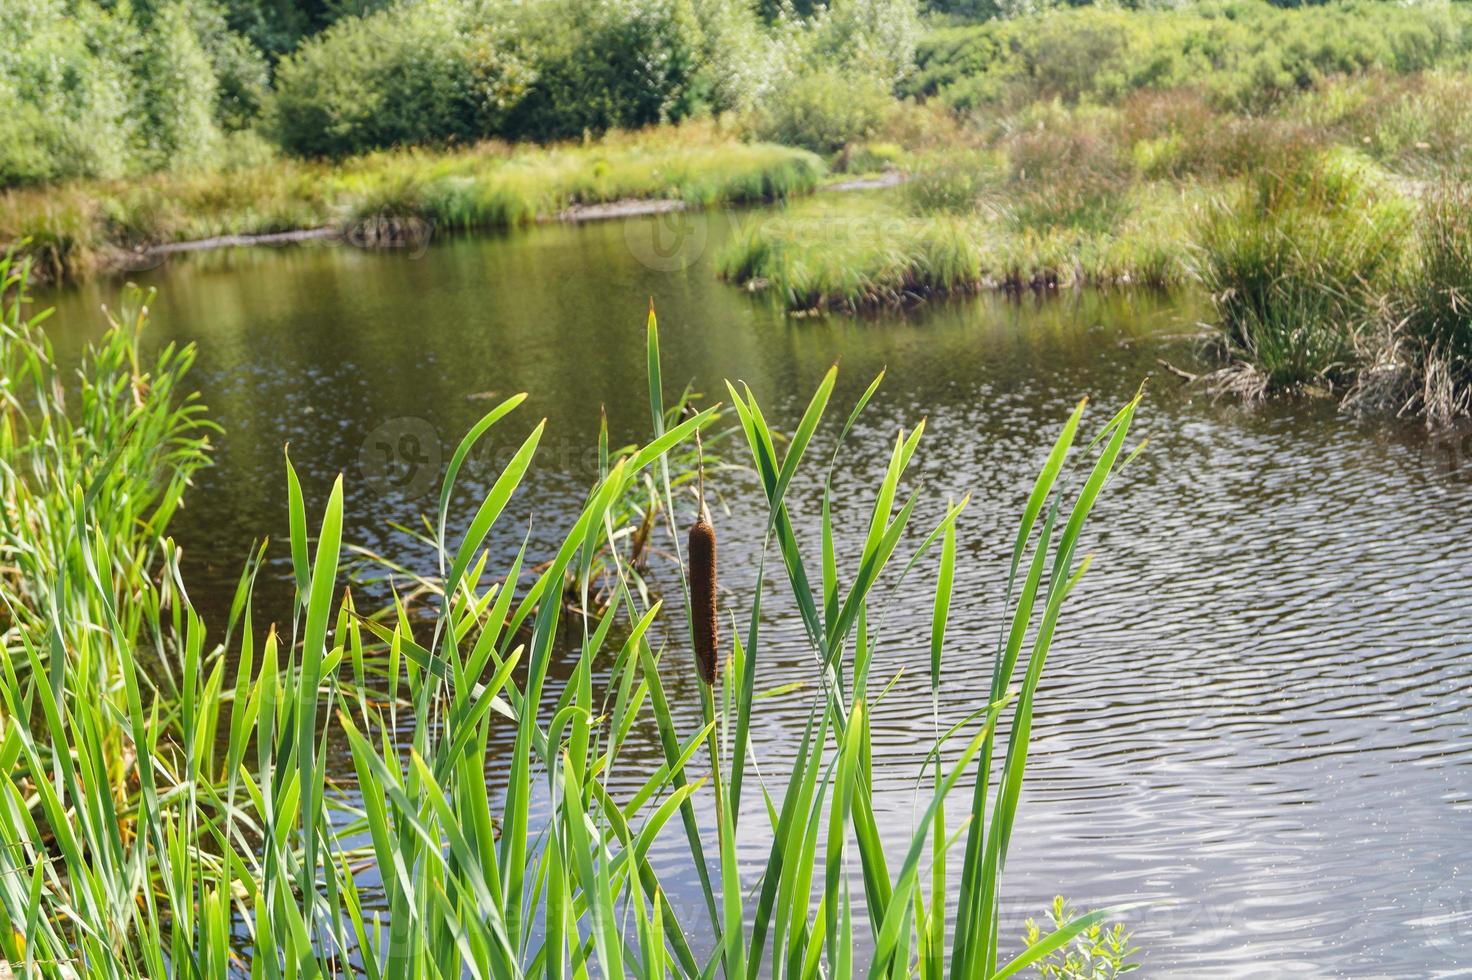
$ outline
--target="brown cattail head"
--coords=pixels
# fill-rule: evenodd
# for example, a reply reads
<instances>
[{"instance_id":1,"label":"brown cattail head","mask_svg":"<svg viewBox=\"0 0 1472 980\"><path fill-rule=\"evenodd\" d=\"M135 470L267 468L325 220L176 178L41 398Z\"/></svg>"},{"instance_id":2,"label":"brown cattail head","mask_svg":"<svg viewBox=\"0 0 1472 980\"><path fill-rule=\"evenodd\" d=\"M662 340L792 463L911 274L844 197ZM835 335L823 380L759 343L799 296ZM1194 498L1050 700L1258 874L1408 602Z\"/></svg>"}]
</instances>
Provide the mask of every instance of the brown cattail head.
<instances>
[{"instance_id":1,"label":"brown cattail head","mask_svg":"<svg viewBox=\"0 0 1472 980\"><path fill-rule=\"evenodd\" d=\"M702 681L707 685L714 685L718 660L716 549L716 535L707 509L702 505L700 514L690 530L688 541L689 582L692 624L696 664Z\"/></svg>"}]
</instances>

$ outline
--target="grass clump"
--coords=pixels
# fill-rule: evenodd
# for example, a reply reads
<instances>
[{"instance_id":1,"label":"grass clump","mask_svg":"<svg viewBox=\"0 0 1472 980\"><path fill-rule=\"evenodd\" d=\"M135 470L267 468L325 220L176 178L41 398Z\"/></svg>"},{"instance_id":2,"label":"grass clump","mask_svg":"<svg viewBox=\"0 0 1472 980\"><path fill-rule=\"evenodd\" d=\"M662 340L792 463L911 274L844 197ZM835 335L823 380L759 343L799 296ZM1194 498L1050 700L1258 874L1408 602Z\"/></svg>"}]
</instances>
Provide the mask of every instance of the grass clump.
<instances>
[{"instance_id":1,"label":"grass clump","mask_svg":"<svg viewBox=\"0 0 1472 980\"><path fill-rule=\"evenodd\" d=\"M491 409L454 452L428 532L439 553L438 574L371 615L340 590L345 495L339 478L315 521L288 461L292 622L263 629L253 611L254 562L247 570L223 631L209 635L171 561L161 590L127 544L159 558L173 554L158 520L180 502L196 422L163 367L144 380L129 355L111 372L100 355L81 383L85 399L159 405L140 414L82 413L74 484L31 487L45 512L68 522L22 535L8 523L6 546L21 551L35 533L54 541L60 559L0 579L8 610L37 607L36 626L11 626L0 649L0 882L0 957L29 974L60 964L80 976L335 976L350 962L366 976L664 976L849 975L859 948L884 976L1013 976L1101 924L1107 911L1071 918L1023 949L999 942L1003 876L1025 772L1038 684L1064 604L1090 563L1075 550L1098 496L1126 463L1136 398L1088 441L1081 403L1059 431L1017 526L988 697L964 718L941 718L919 776L931 787L913 831L885 842L876 819L871 703L885 688L871 677L881 648L899 641L882 625L893 582L918 567L935 569L929 682L935 705L952 650L974 660L975 641L947 628L963 502L943 507L931 529L913 526L920 490L905 490L925 426L900 431L875 484L863 545L846 554L825 488L818 541L798 541L785 497L799 469L833 427L823 425L837 373L827 373L789 437L778 439L749 388L727 386L767 516L751 595L717 597L751 626L720 651L710 686L686 683L691 661L668 651L662 623L687 621L641 581L610 516L634 488L655 487L678 557L677 525L697 502L674 497L667 463L715 418L713 407L679 420L666 411L654 319L647 330L652 438L624 453L599 444L600 473L552 556L493 565L485 542L512 507L546 427L533 424L460 533L446 527L459 468L490 427L509 424L522 394ZM812 685L771 694L804 699L809 713L797 752L761 768L786 779L757 793L751 706L762 688L760 599L768 571L790 585L815 670ZM685 841L700 897L677 909L650 848L668 838ZM15 366L44 362L45 339L12 301L1 353ZM46 419L12 403L4 463L23 470ZM108 491L148 461L156 506L141 513ZM876 378L832 437L835 459L880 382ZM625 753L634 738L654 738L662 765L633 767ZM701 721L683 726L671 703L698 692ZM608 603L589 602L598 561L610 586ZM136 352L133 320L104 349ZM487 791L489 765L510 771L504 796ZM736 847L756 832L769 847Z\"/></svg>"},{"instance_id":2,"label":"grass clump","mask_svg":"<svg viewBox=\"0 0 1472 980\"><path fill-rule=\"evenodd\" d=\"M1364 367L1347 399L1353 406L1421 415L1433 426L1449 424L1455 418L1472 414L1472 196L1462 185L1442 185L1425 196L1415 225L1415 238L1402 278L1380 304L1380 328L1363 347Z\"/></svg>"},{"instance_id":3,"label":"grass clump","mask_svg":"<svg viewBox=\"0 0 1472 980\"><path fill-rule=\"evenodd\" d=\"M1411 213L1409 205L1370 164L1344 153L1315 159L1285 173L1262 173L1206 209L1197 236L1200 281L1211 292L1229 353L1249 369L1242 381L1251 390L1289 387L1310 382L1343 380L1352 374L1355 337L1366 329L1379 297L1396 272Z\"/></svg>"}]
</instances>

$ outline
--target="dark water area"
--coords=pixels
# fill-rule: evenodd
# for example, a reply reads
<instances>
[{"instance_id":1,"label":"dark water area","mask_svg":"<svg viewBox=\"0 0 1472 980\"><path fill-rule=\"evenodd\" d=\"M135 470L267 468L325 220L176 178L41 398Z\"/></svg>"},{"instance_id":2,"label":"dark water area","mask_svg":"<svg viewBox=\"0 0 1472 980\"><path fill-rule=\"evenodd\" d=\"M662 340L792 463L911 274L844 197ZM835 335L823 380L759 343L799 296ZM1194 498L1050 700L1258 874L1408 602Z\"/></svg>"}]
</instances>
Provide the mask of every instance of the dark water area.
<instances>
[{"instance_id":1,"label":"dark water area","mask_svg":"<svg viewBox=\"0 0 1472 980\"><path fill-rule=\"evenodd\" d=\"M1152 976L1472 976L1472 435L1427 433L1415 422L1346 420L1328 402L1298 398L1255 407L1213 400L1159 367L1197 364L1200 297L1094 292L1017 300L990 295L877 316L794 318L715 278L711 253L739 216L720 214L540 228L520 236L450 240L416 254L320 246L197 255L133 278L156 287L150 342L193 341L201 348L194 380L224 433L174 525L192 596L220 624L252 540L273 538L260 609L285 610L289 575L283 447L288 442L315 522L337 473L346 475L348 542L428 573L429 550L389 522L412 524L432 508L440 472L462 433L500 398L525 389L528 403L495 428L458 486L449 524L463 527L508 454L543 415L550 425L534 468L491 540L496 558L509 558L529 530L533 556L558 542L596 475L600 408L616 443L648 438L643 315L651 295L659 310L667 398L685 384L724 400L724 378L749 382L774 425L790 428L829 365L841 364L831 415L787 499L814 554L822 471L843 415L879 370L889 372L835 473L839 542L851 578L875 489L899 427L928 424L908 485L922 489L914 527L933 526L950 498L973 494L963 520L940 711L954 721L982 703L1016 518L1056 430L1082 395L1094 429L1149 379L1136 431L1150 446L1108 490L1082 545L1096 561L1066 609L1040 691L1032 756L1003 896L1014 936L1060 892L1080 907L1145 902L1127 915ZM873 710L879 820L887 842L901 848L920 810L914 778L933 733L927 673L933 557L902 583L885 580L874 684L899 679ZM749 471L717 472L723 609L747 623L764 519ZM768 585L760 656L762 689L815 678L811 656L784 587ZM764 700L755 713L753 739L769 786L779 781L805 722L810 689ZM49 327L65 354L102 331L99 303L114 301L118 282L101 282L40 298L61 308ZM672 666L671 697L688 732L698 714L694 670ZM747 796L743 851L754 874L765 851L759 793ZM678 839L661 856L690 908L699 901ZM630 746L628 779L658 751L648 735ZM674 566L655 560L653 584L678 590ZM672 620L660 641L679 645L682 624Z\"/></svg>"}]
</instances>

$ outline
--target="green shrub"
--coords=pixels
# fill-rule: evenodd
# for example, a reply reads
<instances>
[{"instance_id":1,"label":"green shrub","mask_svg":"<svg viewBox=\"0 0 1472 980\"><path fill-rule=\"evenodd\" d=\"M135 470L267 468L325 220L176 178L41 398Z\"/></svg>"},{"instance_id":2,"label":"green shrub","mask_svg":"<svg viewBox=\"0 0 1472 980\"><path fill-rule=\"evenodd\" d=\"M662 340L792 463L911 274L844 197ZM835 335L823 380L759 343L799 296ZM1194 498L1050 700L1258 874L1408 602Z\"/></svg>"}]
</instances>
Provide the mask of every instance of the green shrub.
<instances>
[{"instance_id":1,"label":"green shrub","mask_svg":"<svg viewBox=\"0 0 1472 980\"><path fill-rule=\"evenodd\" d=\"M116 178L168 167L214 165L222 130L240 130L250 123L266 90L266 63L244 38L230 31L218 9L209 3L100 4L91 0L38 0L32 3L0 3L0 91L7 97L0 109L0 187L82 176Z\"/></svg>"},{"instance_id":2,"label":"green shrub","mask_svg":"<svg viewBox=\"0 0 1472 980\"><path fill-rule=\"evenodd\" d=\"M877 77L851 74L837 68L827 67L805 71L792 76L766 100L757 113L755 131L760 138L805 148L821 154L832 154L848 143L866 141L876 134L894 108L894 102L885 83Z\"/></svg>"},{"instance_id":3,"label":"green shrub","mask_svg":"<svg viewBox=\"0 0 1472 980\"><path fill-rule=\"evenodd\" d=\"M1131 937L1120 923L1095 922L1081 931L1068 943L1050 952L1034 966L1043 980L1113 980L1140 968L1139 962L1131 960L1139 948L1130 945ZM1065 928L1078 920L1080 914L1061 896L1056 896L1049 912L1050 932ZM1025 941L1029 948L1037 946L1047 933L1034 920L1030 919L1025 923Z\"/></svg>"},{"instance_id":4,"label":"green shrub","mask_svg":"<svg viewBox=\"0 0 1472 980\"><path fill-rule=\"evenodd\" d=\"M447 0L429 0L365 17L344 19L308 42L277 67L273 122L279 139L289 151L310 155L340 156L382 146L475 139L486 130L480 112L494 102L503 82L514 90L521 70L512 58L499 63L485 55L483 40L470 38L465 12L461 4ZM472 50L479 54L472 65Z\"/></svg>"},{"instance_id":5,"label":"green shrub","mask_svg":"<svg viewBox=\"0 0 1472 980\"><path fill-rule=\"evenodd\" d=\"M540 140L578 138L616 128L632 128L685 118L708 107L714 94L712 78L702 67L703 34L691 0L667 0L600 2L593 0L560 0L540 10L524 39L534 74L523 97L510 112L504 128L508 136Z\"/></svg>"},{"instance_id":6,"label":"green shrub","mask_svg":"<svg viewBox=\"0 0 1472 980\"><path fill-rule=\"evenodd\" d=\"M0 186L43 181L76 175L119 176L133 168L132 84L127 61L122 55L129 27L111 14L84 3L71 9L61 0L37 0L33 3L0 3L0 90L6 93L6 104L0 111Z\"/></svg>"},{"instance_id":7,"label":"green shrub","mask_svg":"<svg viewBox=\"0 0 1472 980\"><path fill-rule=\"evenodd\" d=\"M468 0L427 0L362 17L341 20L283 61L277 72L274 120L279 139L290 151L335 157L395 145L465 142L496 136L541 140L574 139L616 128L633 128L683 118L709 107L717 97L699 18L690 0L652 0L646 3L564 0L528 9L494 10Z\"/></svg>"},{"instance_id":8,"label":"green shrub","mask_svg":"<svg viewBox=\"0 0 1472 980\"><path fill-rule=\"evenodd\" d=\"M891 86L906 77L912 69L919 33L916 0L831 0L816 23L811 49L805 53L806 63L835 65L857 75L872 76Z\"/></svg>"},{"instance_id":9,"label":"green shrub","mask_svg":"<svg viewBox=\"0 0 1472 980\"><path fill-rule=\"evenodd\" d=\"M196 166L212 163L219 136L215 116L219 96L214 67L191 23L187 8L179 2L165 4L153 12L151 23L136 60L142 126L140 132L144 146L142 158L146 170Z\"/></svg>"}]
</instances>

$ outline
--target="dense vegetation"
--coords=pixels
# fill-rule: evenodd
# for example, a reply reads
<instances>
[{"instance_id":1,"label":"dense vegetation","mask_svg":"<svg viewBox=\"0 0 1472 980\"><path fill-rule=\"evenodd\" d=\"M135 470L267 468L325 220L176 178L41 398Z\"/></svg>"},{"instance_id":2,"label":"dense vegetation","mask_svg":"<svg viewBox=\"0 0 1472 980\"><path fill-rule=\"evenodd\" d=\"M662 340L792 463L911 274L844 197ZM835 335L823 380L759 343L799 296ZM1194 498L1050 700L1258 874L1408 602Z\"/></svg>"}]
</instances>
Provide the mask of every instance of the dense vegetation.
<instances>
[{"instance_id":1,"label":"dense vegetation","mask_svg":"<svg viewBox=\"0 0 1472 980\"><path fill-rule=\"evenodd\" d=\"M773 22L742 0L545 0L531 5L474 0L407 0L394 4L323 4L318 8L260 0L152 0L129 5L86 0L44 0L0 7L0 89L16 96L0 117L0 187L74 177L117 178L166 169L215 169L259 162L282 150L296 155L339 157L398 145L461 144L487 139L568 139L722 112L771 106L777 128L793 111L782 102L811 96L815 77L833 86L833 72L885 94L910 65L917 29L913 0L842 0L800 18L790 12L772 12Z\"/></svg>"},{"instance_id":2,"label":"dense vegetation","mask_svg":"<svg viewBox=\"0 0 1472 980\"><path fill-rule=\"evenodd\" d=\"M1190 88L1202 91L1219 107L1259 111L1334 77L1372 71L1388 74L1406 74L1438 67L1463 67L1472 53L1472 10L1460 4L1356 2L1281 7L1257 0L1208 0L1176 9L1130 11L1107 7L1082 7L938 30L926 36L916 51L916 71L903 87L909 93L938 98L960 110L1017 105L1037 100L1114 102L1136 90Z\"/></svg>"},{"instance_id":3,"label":"dense vegetation","mask_svg":"<svg viewBox=\"0 0 1472 980\"><path fill-rule=\"evenodd\" d=\"M0 660L0 958L29 975L263 977L336 977L347 960L369 977L669 976L854 975L858 949L882 976L1011 976L1032 965L1056 972L1082 960L1119 964L1129 956L1127 936L1057 905L1053 927L1013 938L1000 931L1002 880L1027 762L1034 698L1064 602L1090 563L1074 549L1097 498L1126 463L1135 399L1085 441L1082 403L1065 423L1024 506L1004 593L1011 625L996 637L989 701L963 718L940 715L943 661L977 656L977 642L947 631L962 502L941 506L929 532L912 526L920 490L903 490L925 426L900 432L875 486L866 539L856 555L835 547L830 496L819 540L798 540L785 498L800 465L827 442L835 460L880 382L871 384L839 428L823 423L837 372L830 369L792 433L774 434L750 389L729 385L736 440L748 448L768 518L760 551L791 587L813 661L813 684L765 691L761 574L749 595L722 600L721 620L752 624L719 642L713 685L697 678L684 641L691 601L640 570L629 525L666 524L679 561L677 522L702 505L698 438L731 416L665 400L653 313L648 328L650 443L621 450L599 445L600 473L556 553L492 562L486 537L507 514L546 429L532 425L462 532L446 528L448 500L467 454L526 398L517 394L487 413L455 451L431 521L439 570L407 571L399 603L371 616L340 589L345 500L340 478L314 521L289 460L291 623L257 623L253 601L261 554L246 569L226 622L207 626L190 602L166 528L193 471L207 461L209 426L184 384L193 352L169 348L149 363L138 354L143 298L135 295L68 385L23 298L24 272L0 261L5 300L0 356L8 382L0 454L5 470L0 595L8 612ZM885 687L869 673L896 581L923 568L935 575L930 682L936 701L934 746L918 776L928 787L912 836L884 842L874 813L869 704ZM749 738L755 694L798 699L811 710L797 753L773 759ZM685 840L698 880L695 907L676 908L649 854L658 837ZM679 731L671 699L699 701L704 725ZM763 820L769 848L738 847L737 824ZM652 771L625 758L635 739L664 757ZM328 744L348 747L352 772L330 771ZM504 795L487 792L490 765L511 768ZM492 733L515 739L511 752L492 761ZM80 396L75 425L66 413L68 387Z\"/></svg>"}]
</instances>

